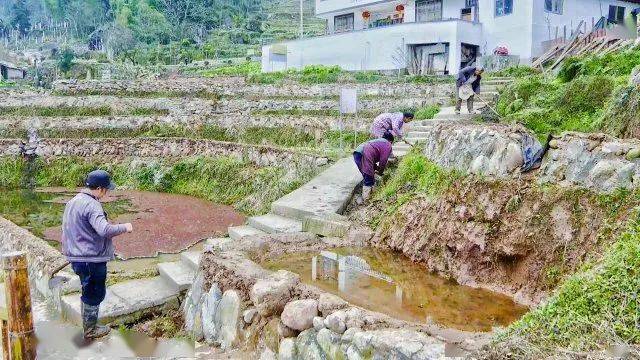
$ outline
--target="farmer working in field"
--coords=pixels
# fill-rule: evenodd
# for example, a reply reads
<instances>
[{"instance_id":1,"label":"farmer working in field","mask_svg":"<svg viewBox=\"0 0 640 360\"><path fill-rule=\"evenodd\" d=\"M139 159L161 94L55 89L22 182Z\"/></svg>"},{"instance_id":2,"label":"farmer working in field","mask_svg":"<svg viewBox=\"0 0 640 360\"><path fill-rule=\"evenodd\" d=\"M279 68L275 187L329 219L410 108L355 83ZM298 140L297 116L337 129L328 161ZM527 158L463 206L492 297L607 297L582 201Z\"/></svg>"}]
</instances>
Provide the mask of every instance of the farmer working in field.
<instances>
[{"instance_id":1,"label":"farmer working in field","mask_svg":"<svg viewBox=\"0 0 640 360\"><path fill-rule=\"evenodd\" d=\"M371 128L371 135L377 139L383 138L384 134L390 134L396 139L402 139L403 135L403 127L405 123L410 123L414 118L414 114L406 112L405 113L399 112L397 113L384 113L376 117Z\"/></svg>"},{"instance_id":2,"label":"farmer working in field","mask_svg":"<svg viewBox=\"0 0 640 360\"><path fill-rule=\"evenodd\" d=\"M394 136L387 132L382 138L370 140L362 144L356 148L353 154L354 160L363 177L362 202L368 200L375 184L375 180L376 174L382 176L392 152L392 144L394 141Z\"/></svg>"},{"instance_id":3,"label":"farmer working in field","mask_svg":"<svg viewBox=\"0 0 640 360\"><path fill-rule=\"evenodd\" d=\"M470 66L464 68L459 72L456 84L457 88L456 97L457 95L457 101L455 111L456 114L460 114L463 99L467 101L467 109L470 114L473 113L474 97L475 95L480 93L480 84L484 70L483 66Z\"/></svg>"},{"instance_id":4,"label":"farmer working in field","mask_svg":"<svg viewBox=\"0 0 640 360\"><path fill-rule=\"evenodd\" d=\"M127 232L133 232L132 224L110 224L100 202L107 192L116 188L107 172L101 170L97 170L88 174L84 189L66 204L62 225L62 243L63 253L71 264L74 271L80 278L82 288L81 303L81 312L83 324L84 337L88 339L98 338L109 334L110 328L98 325L99 304L104 300L106 293L107 262L114 259L114 246L111 238Z\"/></svg>"}]
</instances>

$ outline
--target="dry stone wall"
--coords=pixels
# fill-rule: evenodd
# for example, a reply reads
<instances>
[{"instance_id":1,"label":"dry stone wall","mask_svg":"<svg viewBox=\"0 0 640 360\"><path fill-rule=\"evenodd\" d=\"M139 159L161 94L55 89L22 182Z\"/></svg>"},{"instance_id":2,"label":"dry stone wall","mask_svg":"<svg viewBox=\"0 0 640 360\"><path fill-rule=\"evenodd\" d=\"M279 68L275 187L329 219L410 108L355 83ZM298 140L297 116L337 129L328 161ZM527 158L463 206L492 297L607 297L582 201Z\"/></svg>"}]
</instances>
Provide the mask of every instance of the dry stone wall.
<instances>
[{"instance_id":1,"label":"dry stone wall","mask_svg":"<svg viewBox=\"0 0 640 360\"><path fill-rule=\"evenodd\" d=\"M212 157L231 156L248 160L259 166L284 166L288 168L301 167L313 167L325 165L329 162L326 157L310 153L292 151L280 148L264 146L257 146L217 141L176 138L127 138L123 139L42 139L36 151L37 154L46 158L60 156L96 157L109 158L125 158L132 157L153 158L157 157L170 158L197 156L208 156ZM16 156L20 154L21 139L0 139L0 156Z\"/></svg>"},{"instance_id":2,"label":"dry stone wall","mask_svg":"<svg viewBox=\"0 0 640 360\"><path fill-rule=\"evenodd\" d=\"M550 142L551 148L546 157L540 172L540 181L585 187L601 192L609 192L619 188L632 189L640 187L640 141L633 139L618 139L602 134L586 134L569 132L555 138Z\"/></svg>"},{"instance_id":3,"label":"dry stone wall","mask_svg":"<svg viewBox=\"0 0 640 360\"><path fill-rule=\"evenodd\" d=\"M53 84L54 90L71 94L81 94L89 92L115 93L156 92L160 91L186 93L207 92L214 93L224 96L237 96L262 98L275 97L316 97L339 96L341 88L355 88L361 96L402 97L412 96L417 97L450 97L455 90L451 84L389 84L385 83L369 84L317 84L311 85L295 83L271 84L246 84L244 77L191 78L179 77L170 79L140 80L88 81L59 81Z\"/></svg>"}]
</instances>

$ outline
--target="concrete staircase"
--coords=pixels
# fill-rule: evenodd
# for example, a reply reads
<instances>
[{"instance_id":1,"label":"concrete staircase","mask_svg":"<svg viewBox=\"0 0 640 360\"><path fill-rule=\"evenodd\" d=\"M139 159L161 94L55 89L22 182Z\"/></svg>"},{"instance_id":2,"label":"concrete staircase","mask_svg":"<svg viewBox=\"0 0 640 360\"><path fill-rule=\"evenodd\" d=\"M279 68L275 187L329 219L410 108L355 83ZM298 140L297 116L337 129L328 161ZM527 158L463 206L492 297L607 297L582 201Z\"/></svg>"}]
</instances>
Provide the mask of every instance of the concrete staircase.
<instances>
[{"instance_id":1,"label":"concrete staircase","mask_svg":"<svg viewBox=\"0 0 640 360\"><path fill-rule=\"evenodd\" d=\"M101 305L100 320L105 323L109 323L126 316L131 315L161 306L169 301L176 300L181 292L187 290L193 282L199 263L201 255L199 251L188 251L180 254L180 261L161 263L157 265L159 276L148 278L125 281L112 285L108 287L105 300ZM67 319L76 324L81 324L80 303L80 296L77 292L62 296L61 301L62 312Z\"/></svg>"},{"instance_id":2,"label":"concrete staircase","mask_svg":"<svg viewBox=\"0 0 640 360\"><path fill-rule=\"evenodd\" d=\"M474 119L475 114L466 113L466 104L463 103L461 114L455 114L455 106L441 108L440 112L432 119L428 120L420 120L414 121L407 126L407 131L404 138L411 143L421 142L427 140L428 132L434 124L442 122L459 121ZM480 96L485 101L492 103L499 91L512 82L513 78L499 77L495 77L482 81ZM393 151L396 156L400 157L406 154L412 147L404 142L399 142L393 145ZM477 100L474 103L474 112L477 112L486 106L484 102Z\"/></svg>"},{"instance_id":3,"label":"concrete staircase","mask_svg":"<svg viewBox=\"0 0 640 360\"><path fill-rule=\"evenodd\" d=\"M338 161L303 186L273 203L271 213L249 218L246 225L228 227L228 238L213 238L206 241L206 245L220 247L227 243L249 236L263 234L302 232L303 222L307 217L330 217L342 212L350 200L354 190L361 180L361 175L350 157ZM102 322L108 323L158 307L170 301L176 300L181 293L189 289L193 283L199 266L201 252L197 251L182 252L179 261L161 263L157 265L159 276L121 282L108 287L105 300L102 304L100 316ZM61 307L63 313L70 321L81 324L80 305L80 297L77 292L61 297Z\"/></svg>"}]
</instances>

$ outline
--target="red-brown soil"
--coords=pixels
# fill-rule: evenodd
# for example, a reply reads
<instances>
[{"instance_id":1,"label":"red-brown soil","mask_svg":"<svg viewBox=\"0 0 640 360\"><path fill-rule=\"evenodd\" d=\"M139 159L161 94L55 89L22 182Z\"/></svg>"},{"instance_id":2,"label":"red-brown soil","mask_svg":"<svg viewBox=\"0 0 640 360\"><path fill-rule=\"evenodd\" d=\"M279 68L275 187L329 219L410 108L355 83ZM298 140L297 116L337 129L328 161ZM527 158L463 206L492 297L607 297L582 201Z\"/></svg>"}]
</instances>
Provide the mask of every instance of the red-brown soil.
<instances>
[{"instance_id":1,"label":"red-brown soil","mask_svg":"<svg viewBox=\"0 0 640 360\"><path fill-rule=\"evenodd\" d=\"M117 257L124 259L155 256L159 253L174 253L179 252L206 238L218 236L226 234L228 226L244 224L245 217L229 206L218 205L204 200L188 196L161 193L134 191L115 191L102 201L106 202L125 198L130 199L134 212L122 215L110 220L114 223L122 223L131 222L134 229L133 233L121 235L114 239ZM45 233L45 238L60 241L61 237L61 227L48 229Z\"/></svg>"}]
</instances>

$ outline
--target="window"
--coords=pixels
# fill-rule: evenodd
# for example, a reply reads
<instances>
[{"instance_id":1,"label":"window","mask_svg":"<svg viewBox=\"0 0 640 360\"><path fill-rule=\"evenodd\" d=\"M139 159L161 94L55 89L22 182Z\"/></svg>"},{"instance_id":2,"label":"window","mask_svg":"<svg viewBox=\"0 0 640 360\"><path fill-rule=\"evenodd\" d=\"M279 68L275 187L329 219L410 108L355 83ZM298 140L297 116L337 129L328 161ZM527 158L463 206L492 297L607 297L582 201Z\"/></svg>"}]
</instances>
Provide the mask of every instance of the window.
<instances>
[{"instance_id":1,"label":"window","mask_svg":"<svg viewBox=\"0 0 640 360\"><path fill-rule=\"evenodd\" d=\"M609 14L608 19L610 22L619 23L623 23L625 15L625 7L621 6L610 5L609 8Z\"/></svg>"},{"instance_id":2,"label":"window","mask_svg":"<svg viewBox=\"0 0 640 360\"><path fill-rule=\"evenodd\" d=\"M437 21L442 20L442 0L423 0L416 3L416 22L422 22Z\"/></svg>"},{"instance_id":3,"label":"window","mask_svg":"<svg viewBox=\"0 0 640 360\"><path fill-rule=\"evenodd\" d=\"M495 3L495 16L503 16L508 15L513 13L513 0L496 0Z\"/></svg>"},{"instance_id":4,"label":"window","mask_svg":"<svg viewBox=\"0 0 640 360\"><path fill-rule=\"evenodd\" d=\"M545 11L557 14L563 14L563 6L564 0L545 0Z\"/></svg>"},{"instance_id":5,"label":"window","mask_svg":"<svg viewBox=\"0 0 640 360\"><path fill-rule=\"evenodd\" d=\"M465 8L470 8L476 6L477 6L477 0L465 0Z\"/></svg>"},{"instance_id":6,"label":"window","mask_svg":"<svg viewBox=\"0 0 640 360\"><path fill-rule=\"evenodd\" d=\"M348 14L336 16L335 15L334 22L334 32L338 33L341 32L346 32L354 30L354 15L355 14L352 13Z\"/></svg>"}]
</instances>

